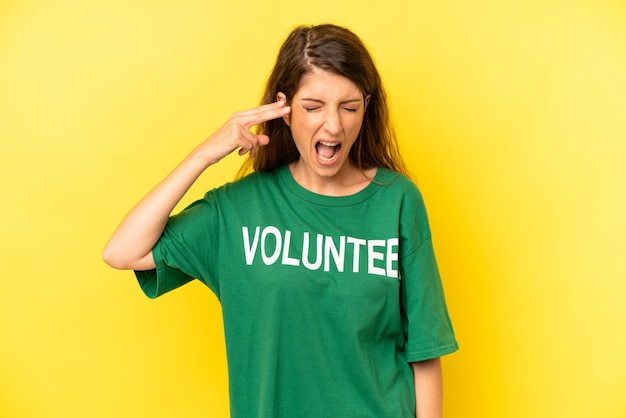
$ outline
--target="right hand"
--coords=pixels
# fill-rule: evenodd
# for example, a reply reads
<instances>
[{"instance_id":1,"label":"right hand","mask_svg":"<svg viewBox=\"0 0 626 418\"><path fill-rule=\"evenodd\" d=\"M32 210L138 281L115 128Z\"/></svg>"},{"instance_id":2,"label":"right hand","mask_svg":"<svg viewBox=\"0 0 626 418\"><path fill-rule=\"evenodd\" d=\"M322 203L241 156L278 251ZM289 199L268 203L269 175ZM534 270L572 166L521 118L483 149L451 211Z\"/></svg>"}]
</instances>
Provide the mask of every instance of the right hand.
<instances>
[{"instance_id":1,"label":"right hand","mask_svg":"<svg viewBox=\"0 0 626 418\"><path fill-rule=\"evenodd\" d=\"M255 156L257 147L269 144L270 138L266 135L258 135L251 132L250 129L259 124L288 115L291 109L282 101L278 101L273 103L257 107L244 111L234 113L225 124L194 149L193 154L201 157L206 162L207 167L216 163L235 150L239 149L238 154L243 155L249 152L251 157Z\"/></svg>"}]
</instances>

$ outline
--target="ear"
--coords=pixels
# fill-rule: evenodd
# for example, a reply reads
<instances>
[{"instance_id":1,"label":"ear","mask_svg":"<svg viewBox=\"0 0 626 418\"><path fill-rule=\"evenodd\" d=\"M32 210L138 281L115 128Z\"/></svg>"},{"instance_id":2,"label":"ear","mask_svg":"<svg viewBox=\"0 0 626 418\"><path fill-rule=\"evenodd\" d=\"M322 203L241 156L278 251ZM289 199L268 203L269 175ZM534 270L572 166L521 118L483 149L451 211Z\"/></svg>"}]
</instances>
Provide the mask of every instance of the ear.
<instances>
[{"instance_id":1,"label":"ear","mask_svg":"<svg viewBox=\"0 0 626 418\"><path fill-rule=\"evenodd\" d=\"M277 101L282 101L286 104L288 104L287 98L285 94L281 92L278 92L277 95ZM286 125L289 126L290 126L290 113L288 114L283 116L283 119Z\"/></svg>"},{"instance_id":2,"label":"ear","mask_svg":"<svg viewBox=\"0 0 626 418\"><path fill-rule=\"evenodd\" d=\"M364 97L364 104L365 110L366 110L371 98L371 94L369 94Z\"/></svg>"}]
</instances>

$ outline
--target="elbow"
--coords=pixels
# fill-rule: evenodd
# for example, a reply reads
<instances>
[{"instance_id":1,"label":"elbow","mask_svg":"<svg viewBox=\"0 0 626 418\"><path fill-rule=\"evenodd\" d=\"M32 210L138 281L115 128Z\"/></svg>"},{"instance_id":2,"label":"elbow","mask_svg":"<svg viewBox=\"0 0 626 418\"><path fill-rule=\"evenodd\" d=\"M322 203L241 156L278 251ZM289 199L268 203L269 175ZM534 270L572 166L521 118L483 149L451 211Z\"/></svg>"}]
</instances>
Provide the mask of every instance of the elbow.
<instances>
[{"instance_id":1,"label":"elbow","mask_svg":"<svg viewBox=\"0 0 626 418\"><path fill-rule=\"evenodd\" d=\"M102 254L102 258L105 263L109 266L115 269L120 269L118 261L117 261L112 252L107 246L103 251Z\"/></svg>"},{"instance_id":2,"label":"elbow","mask_svg":"<svg viewBox=\"0 0 626 418\"><path fill-rule=\"evenodd\" d=\"M105 263L111 267L115 269L122 270L127 270L128 268L125 263L123 257L121 257L118 251L117 251L109 245L107 245L104 249L102 253L102 258Z\"/></svg>"},{"instance_id":3,"label":"elbow","mask_svg":"<svg viewBox=\"0 0 626 418\"><path fill-rule=\"evenodd\" d=\"M137 257L131 250L123 246L112 245L109 242L102 252L102 258L105 263L111 267L118 270L148 270L156 268L151 251L144 256Z\"/></svg>"}]
</instances>

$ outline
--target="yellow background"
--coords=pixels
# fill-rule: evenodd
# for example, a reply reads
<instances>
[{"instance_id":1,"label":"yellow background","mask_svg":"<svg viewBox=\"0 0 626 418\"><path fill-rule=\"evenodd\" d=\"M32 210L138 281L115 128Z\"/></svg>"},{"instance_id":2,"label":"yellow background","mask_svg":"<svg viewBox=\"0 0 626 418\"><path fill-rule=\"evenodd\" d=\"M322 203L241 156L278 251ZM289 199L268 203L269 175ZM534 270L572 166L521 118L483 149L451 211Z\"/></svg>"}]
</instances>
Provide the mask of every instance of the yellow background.
<instances>
[{"instance_id":1,"label":"yellow background","mask_svg":"<svg viewBox=\"0 0 626 418\"><path fill-rule=\"evenodd\" d=\"M104 243L125 212L198 142L219 126L232 112L256 105L279 46L291 28L300 23L333 22L351 27L370 47L388 88L403 152L426 198L449 306L462 351L445 358L445 409L449 418L626 417L626 264L626 4L620 0L320 1L311 2L95 0L1 0L0 5L0 181L2 197L0 220L0 416L14 418L47 417L226 417L228 411L224 347L219 306L208 290L196 282L152 302L141 294L132 273L110 270L99 258ZM232 156L203 175L184 203L201 196L204 190L232 179L241 159Z\"/></svg>"}]
</instances>

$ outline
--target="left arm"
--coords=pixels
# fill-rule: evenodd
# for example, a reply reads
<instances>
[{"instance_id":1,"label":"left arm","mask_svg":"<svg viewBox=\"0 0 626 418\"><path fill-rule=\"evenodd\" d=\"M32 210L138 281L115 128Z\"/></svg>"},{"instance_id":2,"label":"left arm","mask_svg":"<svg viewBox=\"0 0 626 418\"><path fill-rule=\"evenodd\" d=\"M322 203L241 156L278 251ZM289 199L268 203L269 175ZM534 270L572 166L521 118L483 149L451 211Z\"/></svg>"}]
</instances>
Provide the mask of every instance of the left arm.
<instances>
[{"instance_id":1,"label":"left arm","mask_svg":"<svg viewBox=\"0 0 626 418\"><path fill-rule=\"evenodd\" d=\"M414 375L416 404L416 418L442 418L442 372L440 358L411 363Z\"/></svg>"}]
</instances>

